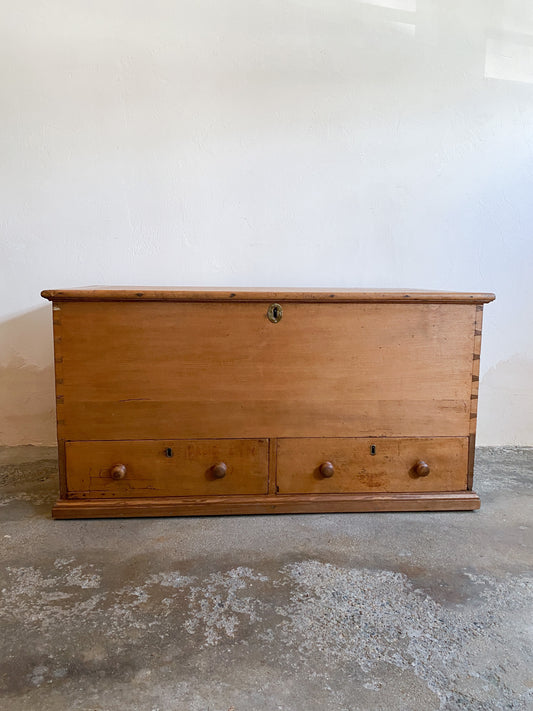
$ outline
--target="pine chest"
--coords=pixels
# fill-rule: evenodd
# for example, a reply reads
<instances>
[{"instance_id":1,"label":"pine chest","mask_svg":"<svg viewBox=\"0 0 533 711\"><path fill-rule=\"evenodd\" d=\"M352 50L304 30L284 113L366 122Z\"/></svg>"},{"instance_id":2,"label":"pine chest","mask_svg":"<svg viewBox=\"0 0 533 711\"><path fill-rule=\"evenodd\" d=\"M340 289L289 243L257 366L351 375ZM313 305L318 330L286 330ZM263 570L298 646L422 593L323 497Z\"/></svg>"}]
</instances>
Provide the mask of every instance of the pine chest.
<instances>
[{"instance_id":1,"label":"pine chest","mask_svg":"<svg viewBox=\"0 0 533 711\"><path fill-rule=\"evenodd\" d=\"M479 508L479 499L472 487L483 304L494 299L494 294L409 291L159 288L95 287L41 292L53 305L60 485L60 498L52 512L56 518L315 512L449 510Z\"/></svg>"}]
</instances>

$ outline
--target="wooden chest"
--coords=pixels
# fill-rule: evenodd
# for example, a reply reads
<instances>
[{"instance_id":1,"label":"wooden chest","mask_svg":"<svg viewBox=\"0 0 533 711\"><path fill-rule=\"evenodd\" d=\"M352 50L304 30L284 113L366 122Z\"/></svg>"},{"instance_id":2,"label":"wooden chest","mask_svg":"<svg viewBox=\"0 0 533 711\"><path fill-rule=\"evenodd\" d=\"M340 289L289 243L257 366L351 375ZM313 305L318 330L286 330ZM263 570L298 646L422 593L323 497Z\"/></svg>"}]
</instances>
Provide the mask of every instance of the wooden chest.
<instances>
[{"instance_id":1,"label":"wooden chest","mask_svg":"<svg viewBox=\"0 0 533 711\"><path fill-rule=\"evenodd\" d=\"M101 288L42 291L53 304L60 484L60 498L52 512L56 518L172 515L478 509L480 500L472 490L472 480L483 303L493 300L494 294L402 291L243 289Z\"/></svg>"}]
</instances>

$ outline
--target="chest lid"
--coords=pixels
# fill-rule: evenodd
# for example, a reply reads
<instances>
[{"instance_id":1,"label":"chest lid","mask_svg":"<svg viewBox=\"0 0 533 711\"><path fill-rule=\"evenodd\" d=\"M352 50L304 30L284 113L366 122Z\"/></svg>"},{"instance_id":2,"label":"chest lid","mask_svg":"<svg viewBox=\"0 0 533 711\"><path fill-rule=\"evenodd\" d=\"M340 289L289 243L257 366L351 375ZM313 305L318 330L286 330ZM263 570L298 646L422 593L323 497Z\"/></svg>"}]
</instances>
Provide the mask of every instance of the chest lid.
<instances>
[{"instance_id":1,"label":"chest lid","mask_svg":"<svg viewBox=\"0 0 533 711\"><path fill-rule=\"evenodd\" d=\"M480 304L487 303L495 299L494 293L476 293L422 290L335 288L326 288L238 287L234 288L189 286L185 287L155 286L91 286L71 289L51 289L42 291L41 296L51 301L193 301L203 302L222 301L254 302L273 301L311 302L370 303L374 302L385 303L473 303Z\"/></svg>"}]
</instances>

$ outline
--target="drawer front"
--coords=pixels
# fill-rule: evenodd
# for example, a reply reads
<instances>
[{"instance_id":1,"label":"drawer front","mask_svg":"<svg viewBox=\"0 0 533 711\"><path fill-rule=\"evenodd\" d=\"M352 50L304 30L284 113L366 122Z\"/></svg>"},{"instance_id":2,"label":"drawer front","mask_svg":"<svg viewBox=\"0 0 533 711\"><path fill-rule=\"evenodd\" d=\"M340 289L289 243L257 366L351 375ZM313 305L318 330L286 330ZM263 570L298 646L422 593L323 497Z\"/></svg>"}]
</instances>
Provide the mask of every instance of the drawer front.
<instances>
[{"instance_id":1,"label":"drawer front","mask_svg":"<svg viewBox=\"0 0 533 711\"><path fill-rule=\"evenodd\" d=\"M277 486L280 494L307 493L420 492L437 491L458 491L467 489L468 438L443 438L306 438L282 439L278 441L277 460Z\"/></svg>"},{"instance_id":2,"label":"drawer front","mask_svg":"<svg viewBox=\"0 0 533 711\"><path fill-rule=\"evenodd\" d=\"M268 489L268 439L248 439L242 440L87 441L66 443L66 463L68 498L107 498L173 496L195 495L200 496L238 494L266 494Z\"/></svg>"}]
</instances>

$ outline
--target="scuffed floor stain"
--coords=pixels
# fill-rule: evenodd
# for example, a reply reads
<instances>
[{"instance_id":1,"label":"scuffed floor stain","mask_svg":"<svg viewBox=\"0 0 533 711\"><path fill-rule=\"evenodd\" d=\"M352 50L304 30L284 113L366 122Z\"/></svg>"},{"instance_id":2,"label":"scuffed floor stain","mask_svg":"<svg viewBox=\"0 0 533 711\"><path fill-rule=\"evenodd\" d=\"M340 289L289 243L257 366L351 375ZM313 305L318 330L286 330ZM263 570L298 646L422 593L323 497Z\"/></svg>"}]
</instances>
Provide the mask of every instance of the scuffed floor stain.
<instances>
[{"instance_id":1,"label":"scuffed floor stain","mask_svg":"<svg viewBox=\"0 0 533 711\"><path fill-rule=\"evenodd\" d=\"M57 462L46 459L42 459L25 466L17 464L0 464L0 508L22 502L27 503L35 507L51 506L57 498Z\"/></svg>"},{"instance_id":2,"label":"scuffed floor stain","mask_svg":"<svg viewBox=\"0 0 533 711\"><path fill-rule=\"evenodd\" d=\"M297 657L311 669L316 656L322 657L324 668L357 665L365 678L364 689L378 692L386 681L379 676L387 665L416 674L438 698L440 709L527 709L527 692L517 694L504 682L505 671L500 665L478 662L478 642L490 640L498 657L513 665L512 652L504 632L514 612L533 609L533 578L526 575L500 580L465 572L479 589L475 609L447 609L413 586L405 574L392 571L345 568L314 560L298 561L282 567L274 579L257 570L243 566L210 574L202 579L173 570L153 573L141 583L100 590L102 575L94 564L79 565L75 559L56 559L52 576L32 566L7 568L8 582L1 592L0 619L46 633L62 628L81 638L104 635L115 645L135 637L135 633L150 633L159 639L181 639L182 654L245 639L246 644L259 644L270 663ZM64 667L54 668L42 664L34 666L28 674L28 683L34 686L65 677ZM500 699L493 699L495 685Z\"/></svg>"},{"instance_id":3,"label":"scuffed floor stain","mask_svg":"<svg viewBox=\"0 0 533 711\"><path fill-rule=\"evenodd\" d=\"M482 576L474 576L484 603L473 613L443 607L422 592L413 588L405 575L389 571L348 570L315 561L307 561L289 566L287 572L299 589L292 594L292 604L283 612L288 618L285 631L287 638L299 637L298 652L312 654L319 650L332 661L351 660L367 672L372 672L378 663L384 662L405 670L411 668L439 698L441 708L526 709L526 695L520 700L503 682L498 686L502 699L495 704L491 683L482 683L502 670L497 668L475 669L473 649L479 637L490 638L493 644L501 648L501 633L509 616L511 599L515 608L533 611L533 578L526 575L501 582ZM477 699L461 692L461 678L465 673L480 680ZM508 656L509 650L504 647L501 651Z\"/></svg>"},{"instance_id":4,"label":"scuffed floor stain","mask_svg":"<svg viewBox=\"0 0 533 711\"><path fill-rule=\"evenodd\" d=\"M185 629L190 633L194 633L198 628L202 629L206 644L215 644L220 641L222 635L233 638L238 627L244 618L250 624L262 621L258 611L268 603L256 597L238 594L248 590L252 581L268 582L268 577L255 573L250 568L240 567L223 573L218 572L209 576L202 586L191 586L188 601L191 615L185 624Z\"/></svg>"}]
</instances>

